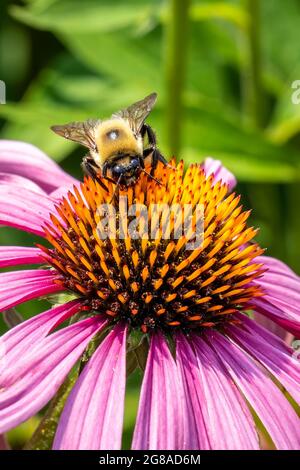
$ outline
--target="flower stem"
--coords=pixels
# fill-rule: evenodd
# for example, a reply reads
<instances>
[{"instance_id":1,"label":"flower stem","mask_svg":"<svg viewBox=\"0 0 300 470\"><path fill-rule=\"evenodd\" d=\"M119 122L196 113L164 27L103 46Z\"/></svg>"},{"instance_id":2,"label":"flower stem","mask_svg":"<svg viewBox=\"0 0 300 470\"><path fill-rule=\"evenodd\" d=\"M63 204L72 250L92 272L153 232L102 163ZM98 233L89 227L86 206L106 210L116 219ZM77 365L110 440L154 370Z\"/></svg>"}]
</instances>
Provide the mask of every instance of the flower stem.
<instances>
[{"instance_id":1,"label":"flower stem","mask_svg":"<svg viewBox=\"0 0 300 470\"><path fill-rule=\"evenodd\" d=\"M300 246L299 242L300 236L300 219L298 215L299 212L300 200L299 183L292 183L287 186L287 199L286 203L287 207L287 224L288 228L287 233L287 259L290 266L300 275Z\"/></svg>"},{"instance_id":2,"label":"flower stem","mask_svg":"<svg viewBox=\"0 0 300 470\"><path fill-rule=\"evenodd\" d=\"M262 226L263 230L259 234L259 241L262 247L267 248L265 255L278 257L282 260L286 260L285 232L285 228L282 217L283 207L281 191L279 186L275 184L270 184L254 183L248 186L249 199L251 203L251 206L255 208L255 225Z\"/></svg>"},{"instance_id":3,"label":"flower stem","mask_svg":"<svg viewBox=\"0 0 300 470\"><path fill-rule=\"evenodd\" d=\"M170 0L169 13L166 29L166 92L167 99L166 102L166 121L167 141L169 152L173 155L177 155L180 150L183 107L183 94L185 78L188 35L188 17L190 0Z\"/></svg>"},{"instance_id":4,"label":"flower stem","mask_svg":"<svg viewBox=\"0 0 300 470\"><path fill-rule=\"evenodd\" d=\"M250 121L253 127L260 131L264 126L264 105L265 103L262 83L261 32L261 4L260 0L244 0L245 9L249 19L244 48L245 58L243 80L244 115L247 121ZM249 197L253 205L256 209L255 213L258 219L266 223L269 229L270 237L267 244L269 249L268 254L284 259L286 255L282 219L280 187L278 185L254 183L248 186Z\"/></svg>"},{"instance_id":5,"label":"flower stem","mask_svg":"<svg viewBox=\"0 0 300 470\"><path fill-rule=\"evenodd\" d=\"M66 400L78 376L78 371L74 371L65 381L61 386L57 393L50 403L48 408L39 425L30 440L25 446L25 450L47 450L51 449L60 416Z\"/></svg>"},{"instance_id":6,"label":"flower stem","mask_svg":"<svg viewBox=\"0 0 300 470\"><path fill-rule=\"evenodd\" d=\"M260 0L245 0L245 8L249 17L249 24L247 33L245 50L246 60L244 72L244 91L244 110L254 126L260 129L263 125L264 112L261 70L260 23Z\"/></svg>"}]
</instances>

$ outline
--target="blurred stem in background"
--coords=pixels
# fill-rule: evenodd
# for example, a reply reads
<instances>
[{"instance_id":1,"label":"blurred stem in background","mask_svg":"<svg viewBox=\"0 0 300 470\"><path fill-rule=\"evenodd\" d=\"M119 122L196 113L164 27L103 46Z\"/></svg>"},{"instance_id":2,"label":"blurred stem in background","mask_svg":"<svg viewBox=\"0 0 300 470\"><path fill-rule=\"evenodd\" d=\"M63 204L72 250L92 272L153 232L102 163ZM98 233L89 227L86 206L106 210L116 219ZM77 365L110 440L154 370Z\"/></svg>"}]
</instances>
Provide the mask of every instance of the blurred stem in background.
<instances>
[{"instance_id":1,"label":"blurred stem in background","mask_svg":"<svg viewBox=\"0 0 300 470\"><path fill-rule=\"evenodd\" d=\"M169 0L169 9L166 28L165 46L166 60L165 58L166 76L166 129L168 149L170 154L178 156L181 145L181 138L183 119L183 95L185 80L187 54L189 14L190 0Z\"/></svg>"},{"instance_id":2,"label":"blurred stem in background","mask_svg":"<svg viewBox=\"0 0 300 470\"><path fill-rule=\"evenodd\" d=\"M244 116L257 131L262 130L264 126L266 116L264 91L262 81L261 29L261 0L244 0L244 6L249 20L244 43L244 69L242 75L243 111ZM281 210L281 198L279 185L269 184L254 183L247 187L252 207L255 207L255 223L260 225L262 220L268 225L270 237L268 243L268 251L266 254L279 256L282 260L286 258L285 244L284 239L285 235L282 223ZM266 241L262 240L260 242L264 245ZM276 210L272 210L275 206Z\"/></svg>"},{"instance_id":3,"label":"blurred stem in background","mask_svg":"<svg viewBox=\"0 0 300 470\"><path fill-rule=\"evenodd\" d=\"M248 13L249 21L246 42L246 64L244 72L244 111L251 121L253 126L260 128L263 126L264 118L264 102L261 73L262 69L261 46L260 35L261 37L260 25L261 21L260 12L260 0L244 0L246 12Z\"/></svg>"},{"instance_id":4,"label":"blurred stem in background","mask_svg":"<svg viewBox=\"0 0 300 470\"><path fill-rule=\"evenodd\" d=\"M287 195L285 203L286 212L287 234L286 238L287 246L286 245L287 253L287 261L291 267L295 270L300 274L300 219L299 215L300 205L300 201L299 182L287 185Z\"/></svg>"},{"instance_id":5,"label":"blurred stem in background","mask_svg":"<svg viewBox=\"0 0 300 470\"><path fill-rule=\"evenodd\" d=\"M248 186L248 192L251 205L254 209L254 225L260 227L261 231L258 236L261 246L266 249L265 255L269 256L275 256L286 262L286 233L285 218L280 217L284 209L282 201L282 197L279 184L254 183Z\"/></svg>"}]
</instances>

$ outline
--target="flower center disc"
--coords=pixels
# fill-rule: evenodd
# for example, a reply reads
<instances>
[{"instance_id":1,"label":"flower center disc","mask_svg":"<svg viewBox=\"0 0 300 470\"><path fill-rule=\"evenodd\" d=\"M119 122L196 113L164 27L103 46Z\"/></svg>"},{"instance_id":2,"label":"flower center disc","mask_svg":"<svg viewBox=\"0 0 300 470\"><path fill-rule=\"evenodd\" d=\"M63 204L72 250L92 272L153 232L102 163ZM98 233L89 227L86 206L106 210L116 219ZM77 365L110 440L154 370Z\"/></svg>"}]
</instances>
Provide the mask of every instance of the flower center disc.
<instances>
[{"instance_id":1,"label":"flower center disc","mask_svg":"<svg viewBox=\"0 0 300 470\"><path fill-rule=\"evenodd\" d=\"M124 320L145 332L155 327L166 331L176 328L184 330L208 328L236 322L235 312L249 307L251 299L262 294L259 288L250 281L263 273L261 264L255 262L255 258L264 252L256 243L250 242L258 232L245 224L251 212L245 212L240 204L240 198L234 193L228 194L227 185L220 182L214 184L213 175L207 178L199 165L191 165L184 176L182 161L174 169L158 164L155 176L161 181L161 185L142 174L136 185L120 192L113 197L115 186L103 179L108 192L95 180L87 177L79 188L75 187L56 207L56 214L51 215L51 223L45 225L45 234L52 248L40 247L49 264L57 270L57 282L84 299L87 310L103 314L113 321ZM125 229L132 221L131 209L135 209L135 218L142 237ZM189 226L185 233L182 226L184 208L188 206ZM200 226L202 243L195 243ZM170 206L177 208L173 214L168 212ZM110 208L107 212L103 211L104 203Z\"/></svg>"}]
</instances>

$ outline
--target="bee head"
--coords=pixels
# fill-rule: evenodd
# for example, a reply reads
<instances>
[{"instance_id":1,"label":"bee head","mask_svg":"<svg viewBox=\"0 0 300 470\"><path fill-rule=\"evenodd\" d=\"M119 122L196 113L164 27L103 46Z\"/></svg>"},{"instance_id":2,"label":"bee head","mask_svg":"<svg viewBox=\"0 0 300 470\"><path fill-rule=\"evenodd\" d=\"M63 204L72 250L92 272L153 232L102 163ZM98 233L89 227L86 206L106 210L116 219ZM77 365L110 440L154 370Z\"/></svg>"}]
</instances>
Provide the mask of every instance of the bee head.
<instances>
[{"instance_id":1,"label":"bee head","mask_svg":"<svg viewBox=\"0 0 300 470\"><path fill-rule=\"evenodd\" d=\"M140 172L140 167L141 169L140 161L138 157L134 157L128 158L127 156L127 158L120 162L116 161L116 163L111 166L111 171L113 179L117 180L121 177L127 178L133 175L141 173Z\"/></svg>"}]
</instances>

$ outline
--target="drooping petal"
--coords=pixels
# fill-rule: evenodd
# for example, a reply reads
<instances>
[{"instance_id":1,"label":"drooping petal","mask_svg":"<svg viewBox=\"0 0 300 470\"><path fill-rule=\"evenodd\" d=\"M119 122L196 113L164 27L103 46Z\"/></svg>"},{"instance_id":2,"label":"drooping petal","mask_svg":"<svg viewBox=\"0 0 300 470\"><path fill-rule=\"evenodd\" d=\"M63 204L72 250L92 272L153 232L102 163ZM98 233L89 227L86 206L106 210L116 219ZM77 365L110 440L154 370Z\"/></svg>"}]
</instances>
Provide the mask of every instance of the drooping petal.
<instances>
[{"instance_id":1,"label":"drooping petal","mask_svg":"<svg viewBox=\"0 0 300 470\"><path fill-rule=\"evenodd\" d=\"M3 184L7 184L23 188L26 188L39 194L45 194L45 193L40 186L39 186L31 180L28 179L21 176L16 175L7 173L0 173L0 183Z\"/></svg>"},{"instance_id":2,"label":"drooping petal","mask_svg":"<svg viewBox=\"0 0 300 470\"><path fill-rule=\"evenodd\" d=\"M299 449L300 441L300 437L299 418L287 400L274 383L248 355L223 335L215 331L215 332L205 334L207 339L215 350L226 368L241 391L261 420L277 448L283 450L288 450Z\"/></svg>"},{"instance_id":3,"label":"drooping petal","mask_svg":"<svg viewBox=\"0 0 300 470\"><path fill-rule=\"evenodd\" d=\"M52 160L43 152L31 144L16 141L0 140L0 171L4 173L9 173L22 176L31 180L36 183L47 192L51 192L60 186L68 185L76 182L76 180L66 173Z\"/></svg>"},{"instance_id":4,"label":"drooping petal","mask_svg":"<svg viewBox=\"0 0 300 470\"><path fill-rule=\"evenodd\" d=\"M276 302L276 306L266 300L267 299L256 299L253 303L257 312L262 314L279 325L283 328L290 332L299 339L300 333L299 314L294 312L284 303Z\"/></svg>"},{"instance_id":5,"label":"drooping petal","mask_svg":"<svg viewBox=\"0 0 300 470\"><path fill-rule=\"evenodd\" d=\"M56 283L57 274L54 270L37 269L35 270L18 271L10 272L0 273L0 311L2 311L15 306L23 302L36 298L58 292L63 290L62 286Z\"/></svg>"},{"instance_id":6,"label":"drooping petal","mask_svg":"<svg viewBox=\"0 0 300 470\"><path fill-rule=\"evenodd\" d=\"M212 349L204 340L197 336L190 337L188 341L183 335L179 335L177 342L177 355L180 366L184 373L185 377L191 376L195 395L192 404L192 408L196 418L196 426L198 421L197 417L200 416L206 431L209 448L216 450L249 450L260 449L254 423L247 405L230 376Z\"/></svg>"},{"instance_id":7,"label":"drooping petal","mask_svg":"<svg viewBox=\"0 0 300 470\"><path fill-rule=\"evenodd\" d=\"M57 200L59 200L63 198L63 197L67 197L70 192L73 194L74 194L74 186L76 186L79 192L81 193L80 183L78 180L75 185L72 183L67 186L60 187L58 188L54 191L50 193L51 198Z\"/></svg>"},{"instance_id":8,"label":"drooping petal","mask_svg":"<svg viewBox=\"0 0 300 470\"><path fill-rule=\"evenodd\" d=\"M266 271L265 276L268 276L268 273L272 274L273 273L282 274L285 276L289 276L295 279L299 278L299 277L290 267L280 260L279 259L268 256L262 255L264 256L259 256L255 258L255 262L260 263L261 263L266 267L268 268L268 271Z\"/></svg>"},{"instance_id":9,"label":"drooping petal","mask_svg":"<svg viewBox=\"0 0 300 470\"><path fill-rule=\"evenodd\" d=\"M254 332L255 336L258 335L275 348L279 350L288 355L293 354L293 349L283 340L271 331L255 321L254 321L246 315L237 311L234 315L240 320L244 327L246 326L248 330Z\"/></svg>"},{"instance_id":10,"label":"drooping petal","mask_svg":"<svg viewBox=\"0 0 300 470\"><path fill-rule=\"evenodd\" d=\"M300 277L295 274L288 266L276 259L264 256L255 258L257 262L262 262L268 269L261 277L252 283L259 284L262 288L265 296L253 299L254 308L257 312L262 314L269 318L276 323L296 336L300 338Z\"/></svg>"},{"instance_id":11,"label":"drooping petal","mask_svg":"<svg viewBox=\"0 0 300 470\"><path fill-rule=\"evenodd\" d=\"M185 441L183 417L183 390L176 365L165 339L162 334L157 332L152 337L144 376L141 391L138 413L133 437L132 448L136 450L141 449L164 450L185 449Z\"/></svg>"},{"instance_id":12,"label":"drooping petal","mask_svg":"<svg viewBox=\"0 0 300 470\"><path fill-rule=\"evenodd\" d=\"M60 419L53 446L54 449L97 450L117 450L121 448L126 374L125 360L126 354L126 327L118 324L102 342L84 369L69 396Z\"/></svg>"},{"instance_id":13,"label":"drooping petal","mask_svg":"<svg viewBox=\"0 0 300 470\"><path fill-rule=\"evenodd\" d=\"M214 159L208 156L201 165L205 172L207 176L214 174L215 182L220 181L227 184L230 191L235 187L237 182L235 177L227 168L222 165L221 161Z\"/></svg>"},{"instance_id":14,"label":"drooping petal","mask_svg":"<svg viewBox=\"0 0 300 470\"><path fill-rule=\"evenodd\" d=\"M74 300L65 304L54 307L21 323L10 330L0 338L1 346L0 369L0 377L2 380L10 365L17 361L24 361L26 355L30 354L33 348L38 346L39 342L45 338L47 334L64 321L69 318L80 310L81 304L80 300Z\"/></svg>"},{"instance_id":15,"label":"drooping petal","mask_svg":"<svg viewBox=\"0 0 300 470\"><path fill-rule=\"evenodd\" d=\"M40 264L45 262L41 255L41 251L37 248L31 247L9 246L0 246L0 267L3 268L11 266L23 265L30 264Z\"/></svg>"},{"instance_id":16,"label":"drooping petal","mask_svg":"<svg viewBox=\"0 0 300 470\"><path fill-rule=\"evenodd\" d=\"M294 339L294 335L291 333L287 331L269 318L257 312L253 312L253 317L255 321L255 322L259 324L269 331L276 335L282 339L287 343L285 344L291 345Z\"/></svg>"},{"instance_id":17,"label":"drooping petal","mask_svg":"<svg viewBox=\"0 0 300 470\"><path fill-rule=\"evenodd\" d=\"M49 220L49 213L53 211L54 202L50 197L45 194L39 194L27 188L15 186L0 182L0 224L9 226L27 231L43 237L44 233L42 226L44 222Z\"/></svg>"},{"instance_id":18,"label":"drooping petal","mask_svg":"<svg viewBox=\"0 0 300 470\"><path fill-rule=\"evenodd\" d=\"M254 359L259 360L276 378L287 390L299 404L300 402L300 363L293 356L293 352L292 348L288 353L283 346L279 349L274 343L272 335L266 330L264 336L257 335L257 327L251 327L254 322L249 319L245 328L230 326L227 330L231 338L233 338L241 347L252 355Z\"/></svg>"},{"instance_id":19,"label":"drooping petal","mask_svg":"<svg viewBox=\"0 0 300 470\"><path fill-rule=\"evenodd\" d=\"M21 423L40 410L54 395L75 363L81 355L92 338L105 325L105 321L96 316L76 323L52 334L39 343L39 347L33 349L32 353L27 356L25 361L16 362L10 369L4 379L0 381L0 432L5 432Z\"/></svg>"}]
</instances>

